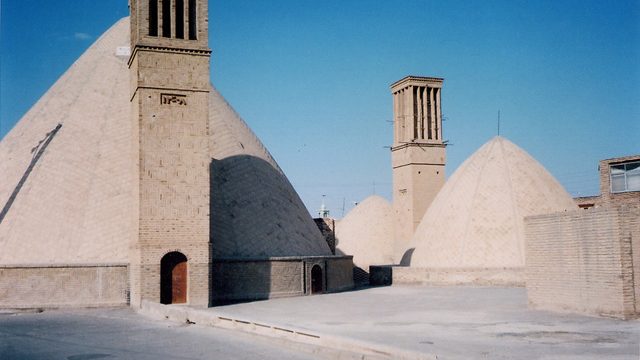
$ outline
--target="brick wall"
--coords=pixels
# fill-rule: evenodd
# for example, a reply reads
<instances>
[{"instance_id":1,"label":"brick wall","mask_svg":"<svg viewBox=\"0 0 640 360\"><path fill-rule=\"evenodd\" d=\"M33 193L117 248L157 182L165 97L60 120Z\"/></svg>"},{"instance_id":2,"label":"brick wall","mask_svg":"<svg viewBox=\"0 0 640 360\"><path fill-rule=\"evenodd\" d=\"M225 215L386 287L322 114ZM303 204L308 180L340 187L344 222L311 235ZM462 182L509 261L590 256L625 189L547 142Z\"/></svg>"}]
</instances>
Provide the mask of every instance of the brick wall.
<instances>
[{"instance_id":1,"label":"brick wall","mask_svg":"<svg viewBox=\"0 0 640 360\"><path fill-rule=\"evenodd\" d=\"M604 207L554 214L529 217L525 219L525 232L527 248L526 257L526 284L530 306L537 309L558 310L619 317L625 318L637 316L640 308L638 288L640 284L633 276L639 274L640 256L640 207L616 206L618 207Z\"/></svg>"},{"instance_id":2,"label":"brick wall","mask_svg":"<svg viewBox=\"0 0 640 360\"><path fill-rule=\"evenodd\" d=\"M354 287L353 266L354 268L352 256L348 256L344 257L340 257L328 258L326 261L327 292L333 292L344 291L352 289Z\"/></svg>"},{"instance_id":3,"label":"brick wall","mask_svg":"<svg viewBox=\"0 0 640 360\"><path fill-rule=\"evenodd\" d=\"M332 254L335 254L336 250L335 224L335 220L331 218L313 218L314 221L328 245L331 250Z\"/></svg>"},{"instance_id":4,"label":"brick wall","mask_svg":"<svg viewBox=\"0 0 640 360\"><path fill-rule=\"evenodd\" d=\"M353 288L352 268L353 264L351 256L316 256L312 257L288 257L257 259L217 259L212 262L212 275L211 298L213 304L244 300L255 300L282 297L306 295L311 293L311 270L314 265L319 265L323 270L323 279L326 292L333 292L347 290Z\"/></svg>"},{"instance_id":5,"label":"brick wall","mask_svg":"<svg viewBox=\"0 0 640 360\"><path fill-rule=\"evenodd\" d=\"M128 305L129 298L128 268L126 264L99 264L97 265L30 265L0 266L0 308L36 308L59 307L87 307Z\"/></svg>"},{"instance_id":6,"label":"brick wall","mask_svg":"<svg viewBox=\"0 0 640 360\"><path fill-rule=\"evenodd\" d=\"M524 286L524 278L523 269L519 267L487 268L424 268L404 266L383 266L370 266L370 280L372 285L384 285L399 284L447 286L452 285L498 286Z\"/></svg>"}]
</instances>

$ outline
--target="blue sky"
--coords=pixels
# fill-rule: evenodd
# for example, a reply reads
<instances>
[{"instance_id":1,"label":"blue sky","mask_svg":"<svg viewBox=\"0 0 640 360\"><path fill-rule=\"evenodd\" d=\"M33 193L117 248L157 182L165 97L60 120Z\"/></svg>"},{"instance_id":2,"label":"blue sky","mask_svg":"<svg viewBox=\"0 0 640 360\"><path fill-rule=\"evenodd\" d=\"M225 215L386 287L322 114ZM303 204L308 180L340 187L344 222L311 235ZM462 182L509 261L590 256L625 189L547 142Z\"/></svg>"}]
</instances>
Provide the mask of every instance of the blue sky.
<instances>
[{"instance_id":1,"label":"blue sky","mask_svg":"<svg viewBox=\"0 0 640 360\"><path fill-rule=\"evenodd\" d=\"M267 146L294 185L311 212L315 212L324 196L333 216L341 217L354 203L374 193L391 199L390 145L392 137L392 101L388 85L407 75L445 77L443 93L444 137L454 145L447 147L447 172L448 176L473 152L497 133L497 113L501 112L501 134L523 148L544 165L573 195L589 195L598 193L597 165L600 159L640 153L640 1L440 1L412 0L396 1L330 0L232 1L210 0L210 46L212 50L212 81ZM81 0L53 2L49 0L2 0L0 17L0 137L4 135L89 45L114 22L128 13L126 0Z\"/></svg>"}]
</instances>

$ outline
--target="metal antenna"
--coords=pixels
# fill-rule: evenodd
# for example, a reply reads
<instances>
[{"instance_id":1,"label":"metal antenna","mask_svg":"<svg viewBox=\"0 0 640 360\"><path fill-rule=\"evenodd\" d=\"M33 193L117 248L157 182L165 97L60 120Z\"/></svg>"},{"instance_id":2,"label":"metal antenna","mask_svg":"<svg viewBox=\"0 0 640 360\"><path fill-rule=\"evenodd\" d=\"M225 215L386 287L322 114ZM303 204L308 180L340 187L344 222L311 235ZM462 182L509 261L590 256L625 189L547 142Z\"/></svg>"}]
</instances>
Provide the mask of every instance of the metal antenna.
<instances>
[{"instance_id":1,"label":"metal antenna","mask_svg":"<svg viewBox=\"0 0 640 360\"><path fill-rule=\"evenodd\" d=\"M498 110L497 127L497 135L500 136L500 110Z\"/></svg>"}]
</instances>

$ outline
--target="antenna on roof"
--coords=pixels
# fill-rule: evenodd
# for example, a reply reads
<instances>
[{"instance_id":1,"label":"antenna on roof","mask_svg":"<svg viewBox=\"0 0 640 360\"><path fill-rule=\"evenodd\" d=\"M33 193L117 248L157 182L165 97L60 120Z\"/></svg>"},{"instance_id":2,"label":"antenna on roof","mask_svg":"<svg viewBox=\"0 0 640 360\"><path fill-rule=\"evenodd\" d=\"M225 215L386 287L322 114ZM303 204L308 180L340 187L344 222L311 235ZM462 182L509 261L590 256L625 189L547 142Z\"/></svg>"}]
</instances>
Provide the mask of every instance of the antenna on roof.
<instances>
[{"instance_id":1,"label":"antenna on roof","mask_svg":"<svg viewBox=\"0 0 640 360\"><path fill-rule=\"evenodd\" d=\"M497 135L500 136L500 110L498 110L497 125Z\"/></svg>"}]
</instances>

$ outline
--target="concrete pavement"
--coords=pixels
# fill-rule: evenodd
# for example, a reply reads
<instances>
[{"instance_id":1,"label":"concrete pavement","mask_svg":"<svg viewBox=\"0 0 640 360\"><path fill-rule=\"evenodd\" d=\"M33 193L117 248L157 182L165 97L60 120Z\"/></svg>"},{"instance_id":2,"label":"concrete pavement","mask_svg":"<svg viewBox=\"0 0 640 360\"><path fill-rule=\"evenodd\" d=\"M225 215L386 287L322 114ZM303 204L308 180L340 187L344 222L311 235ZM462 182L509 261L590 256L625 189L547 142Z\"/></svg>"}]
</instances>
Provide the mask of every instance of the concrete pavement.
<instances>
[{"instance_id":1,"label":"concrete pavement","mask_svg":"<svg viewBox=\"0 0 640 360\"><path fill-rule=\"evenodd\" d=\"M34 313L0 314L0 360L49 360L62 359L66 360L117 359L155 360L160 359L256 359L279 359L300 360L315 359L319 357L300 348L294 349L288 348L263 337L223 329L153 320L138 314L130 308L117 308L119 309L55 310Z\"/></svg>"},{"instance_id":2,"label":"concrete pavement","mask_svg":"<svg viewBox=\"0 0 640 360\"><path fill-rule=\"evenodd\" d=\"M353 350L371 355L377 351L380 357L456 359L480 358L501 359L638 359L640 355L640 320L630 321L537 311L527 309L526 290L522 288L395 286L365 289L358 291L303 297L276 299L197 310L199 321L210 321L215 326L225 326L245 331L255 332L256 327L266 336L286 337L286 331L265 331L264 326L289 330L289 340L309 342L309 337L296 333L305 333L324 339L319 345ZM179 308L170 306L164 308L175 309Z\"/></svg>"}]
</instances>

